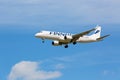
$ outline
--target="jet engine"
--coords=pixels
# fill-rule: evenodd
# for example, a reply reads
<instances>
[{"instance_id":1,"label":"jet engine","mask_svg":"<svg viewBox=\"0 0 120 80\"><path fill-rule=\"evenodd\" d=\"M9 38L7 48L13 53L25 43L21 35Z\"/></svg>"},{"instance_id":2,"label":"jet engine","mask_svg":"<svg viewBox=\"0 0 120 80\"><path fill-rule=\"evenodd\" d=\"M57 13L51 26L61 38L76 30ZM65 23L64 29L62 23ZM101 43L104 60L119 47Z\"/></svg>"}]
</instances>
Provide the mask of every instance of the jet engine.
<instances>
[{"instance_id":1,"label":"jet engine","mask_svg":"<svg viewBox=\"0 0 120 80\"><path fill-rule=\"evenodd\" d=\"M59 41L54 41L53 40L52 45L57 46L59 46L59 44L60 46Z\"/></svg>"},{"instance_id":2,"label":"jet engine","mask_svg":"<svg viewBox=\"0 0 120 80\"><path fill-rule=\"evenodd\" d=\"M65 36L64 39L67 40L71 40L72 38L72 36Z\"/></svg>"}]
</instances>

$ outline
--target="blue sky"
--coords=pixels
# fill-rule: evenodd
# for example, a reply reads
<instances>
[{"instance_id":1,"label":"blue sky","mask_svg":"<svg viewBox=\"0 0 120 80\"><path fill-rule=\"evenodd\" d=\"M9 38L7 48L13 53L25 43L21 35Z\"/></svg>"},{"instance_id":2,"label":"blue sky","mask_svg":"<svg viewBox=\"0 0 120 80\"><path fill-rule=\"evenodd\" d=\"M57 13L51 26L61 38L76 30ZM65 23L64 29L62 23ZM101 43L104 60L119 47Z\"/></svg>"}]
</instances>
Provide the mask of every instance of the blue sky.
<instances>
[{"instance_id":1,"label":"blue sky","mask_svg":"<svg viewBox=\"0 0 120 80\"><path fill-rule=\"evenodd\" d=\"M118 0L102 0L98 1L94 0L0 0L0 37L1 35L0 42L0 80L120 80L120 49L119 51L120 46L119 43L120 39L119 35L120 29L120 17L119 13L120 13L119 5L120 1ZM111 34L111 36L100 42L95 43L85 44L69 45L69 49L65 49L63 46L55 47L51 45L52 41L46 40L44 45L41 40L34 37L35 33L41 30L63 31L64 32L78 33L92 28L96 26L97 24L101 25L103 30L102 31L102 35L107 34Z\"/></svg>"}]
</instances>

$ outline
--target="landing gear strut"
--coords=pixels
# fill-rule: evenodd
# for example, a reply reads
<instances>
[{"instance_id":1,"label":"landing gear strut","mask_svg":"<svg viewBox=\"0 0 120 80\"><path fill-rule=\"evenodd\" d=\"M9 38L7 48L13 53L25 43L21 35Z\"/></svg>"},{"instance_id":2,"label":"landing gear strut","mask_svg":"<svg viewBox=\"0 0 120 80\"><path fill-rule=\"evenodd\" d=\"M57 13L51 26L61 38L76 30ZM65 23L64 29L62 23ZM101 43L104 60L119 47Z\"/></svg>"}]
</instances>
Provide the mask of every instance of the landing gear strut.
<instances>
[{"instance_id":1,"label":"landing gear strut","mask_svg":"<svg viewBox=\"0 0 120 80\"><path fill-rule=\"evenodd\" d=\"M42 43L44 43L45 42L43 38L42 39Z\"/></svg>"},{"instance_id":2,"label":"landing gear strut","mask_svg":"<svg viewBox=\"0 0 120 80\"><path fill-rule=\"evenodd\" d=\"M63 46L66 48L68 48L68 45Z\"/></svg>"}]
</instances>

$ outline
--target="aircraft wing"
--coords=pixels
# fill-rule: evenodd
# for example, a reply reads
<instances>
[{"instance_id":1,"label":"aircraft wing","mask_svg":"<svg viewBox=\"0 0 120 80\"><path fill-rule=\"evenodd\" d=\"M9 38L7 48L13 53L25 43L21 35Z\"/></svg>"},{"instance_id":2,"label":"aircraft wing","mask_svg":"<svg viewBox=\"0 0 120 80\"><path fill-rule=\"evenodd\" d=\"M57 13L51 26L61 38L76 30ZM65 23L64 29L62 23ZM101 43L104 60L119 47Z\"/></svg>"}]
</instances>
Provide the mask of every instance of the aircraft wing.
<instances>
[{"instance_id":1,"label":"aircraft wing","mask_svg":"<svg viewBox=\"0 0 120 80\"><path fill-rule=\"evenodd\" d=\"M74 38L70 41L72 42L76 42L76 40L85 35L86 35L95 30L95 28L92 29L78 34L76 34L72 36Z\"/></svg>"}]
</instances>

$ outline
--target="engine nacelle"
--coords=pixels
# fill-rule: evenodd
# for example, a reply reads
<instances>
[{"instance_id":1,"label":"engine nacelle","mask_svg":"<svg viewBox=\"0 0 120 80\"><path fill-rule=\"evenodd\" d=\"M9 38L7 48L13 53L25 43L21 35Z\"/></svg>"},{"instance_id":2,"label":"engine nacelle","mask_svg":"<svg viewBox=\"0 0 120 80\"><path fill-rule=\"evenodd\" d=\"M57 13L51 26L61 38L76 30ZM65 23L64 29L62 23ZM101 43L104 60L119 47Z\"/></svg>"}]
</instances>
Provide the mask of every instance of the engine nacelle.
<instances>
[{"instance_id":1,"label":"engine nacelle","mask_svg":"<svg viewBox=\"0 0 120 80\"><path fill-rule=\"evenodd\" d=\"M65 36L64 39L67 40L71 40L72 38L72 36Z\"/></svg>"},{"instance_id":2,"label":"engine nacelle","mask_svg":"<svg viewBox=\"0 0 120 80\"><path fill-rule=\"evenodd\" d=\"M57 46L59 46L59 44L60 46L59 41L54 41L53 40L52 45Z\"/></svg>"}]
</instances>

